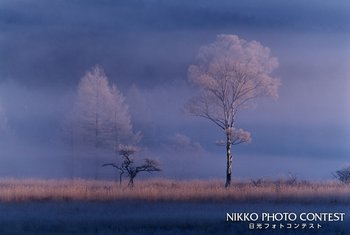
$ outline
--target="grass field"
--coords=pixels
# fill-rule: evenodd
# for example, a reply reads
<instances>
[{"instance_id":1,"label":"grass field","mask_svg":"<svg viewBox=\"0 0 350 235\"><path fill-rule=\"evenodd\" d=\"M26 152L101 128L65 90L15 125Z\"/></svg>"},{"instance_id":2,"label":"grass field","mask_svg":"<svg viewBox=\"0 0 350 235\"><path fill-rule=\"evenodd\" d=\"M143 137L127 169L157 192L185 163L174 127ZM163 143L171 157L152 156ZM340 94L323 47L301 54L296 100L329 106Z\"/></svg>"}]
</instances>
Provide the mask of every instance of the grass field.
<instances>
[{"instance_id":1,"label":"grass field","mask_svg":"<svg viewBox=\"0 0 350 235\"><path fill-rule=\"evenodd\" d=\"M219 181L199 181L194 180L190 181L177 181L161 179L140 181L137 181L134 188L130 188L125 185L120 185L112 181L100 181L76 179L72 180L49 180L27 179L0 179L0 202L7 202L50 201L107 201L130 200L153 201L184 201L193 202L214 201L218 202L222 201L241 202L260 202L317 203L350 203L350 186L335 182L290 182L286 180L270 181L265 181L257 183L247 182L234 182L230 188L223 187L223 182Z\"/></svg>"},{"instance_id":2,"label":"grass field","mask_svg":"<svg viewBox=\"0 0 350 235\"><path fill-rule=\"evenodd\" d=\"M73 180L6 179L0 179L0 234L10 234L14 235L61 234L155 234L168 235L183 234L316 234L350 234L349 220L350 210L350 187L336 182L291 182L287 180L247 182L235 182L228 190L224 187L222 181L177 181L161 179L137 181L134 188L129 188L111 181L98 181L77 179ZM232 212L270 213L289 212L345 212L345 221L332 223L324 222L321 230L289 230L285 229L258 231L249 230L248 223L238 222L226 222L226 213Z\"/></svg>"}]
</instances>

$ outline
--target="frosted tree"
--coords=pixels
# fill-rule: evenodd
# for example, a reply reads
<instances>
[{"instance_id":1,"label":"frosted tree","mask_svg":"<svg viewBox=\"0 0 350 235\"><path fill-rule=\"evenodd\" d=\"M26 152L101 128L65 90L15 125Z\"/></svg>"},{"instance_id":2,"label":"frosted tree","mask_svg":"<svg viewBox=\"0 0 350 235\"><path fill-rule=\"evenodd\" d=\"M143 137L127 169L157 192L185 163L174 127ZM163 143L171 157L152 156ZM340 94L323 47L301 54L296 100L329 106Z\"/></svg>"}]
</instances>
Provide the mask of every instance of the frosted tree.
<instances>
[{"instance_id":1,"label":"frosted tree","mask_svg":"<svg viewBox=\"0 0 350 235\"><path fill-rule=\"evenodd\" d=\"M113 84L110 89L112 97L112 104L108 105L111 109L110 110L110 115L112 116L113 120L112 130L113 146L117 146L121 143L128 142L136 143L140 141L141 137L141 132L133 133L132 130L131 118L130 116L128 107L126 104L125 99L122 93L120 92L115 84Z\"/></svg>"},{"instance_id":2,"label":"frosted tree","mask_svg":"<svg viewBox=\"0 0 350 235\"><path fill-rule=\"evenodd\" d=\"M278 67L278 62L276 58L271 57L269 48L262 46L259 42L255 41L248 42L235 35L218 35L216 41L200 48L196 62L188 68L189 81L199 88L198 94L189 101L186 107L189 113L209 120L222 129L225 136L225 140L219 143L226 145L226 187L230 186L232 171L232 156L231 147L238 144L251 141L250 133L236 127L236 117L237 111L249 105L250 102L259 97L266 96L277 97L277 93L279 80L270 76L274 69Z\"/></svg>"},{"instance_id":3,"label":"frosted tree","mask_svg":"<svg viewBox=\"0 0 350 235\"><path fill-rule=\"evenodd\" d=\"M95 156L96 173L95 177L97 177L98 157L98 149L114 148L119 142L127 140L135 136L132 132L131 122L129 112L123 95L118 89L116 85L110 85L108 79L103 70L100 66L95 66L84 75L79 82L76 100L72 112L67 114L64 125L65 131L69 136L72 145L76 144L94 148L96 153Z\"/></svg>"}]
</instances>

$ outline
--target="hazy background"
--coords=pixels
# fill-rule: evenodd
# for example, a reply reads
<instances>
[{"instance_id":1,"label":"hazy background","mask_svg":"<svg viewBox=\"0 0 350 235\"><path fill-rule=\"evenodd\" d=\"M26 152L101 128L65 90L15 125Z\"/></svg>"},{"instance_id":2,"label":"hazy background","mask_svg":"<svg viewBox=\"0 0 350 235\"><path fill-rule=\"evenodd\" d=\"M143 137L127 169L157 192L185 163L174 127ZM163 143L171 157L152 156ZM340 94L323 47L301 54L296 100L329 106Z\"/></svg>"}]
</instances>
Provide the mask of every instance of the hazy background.
<instances>
[{"instance_id":1,"label":"hazy background","mask_svg":"<svg viewBox=\"0 0 350 235\"><path fill-rule=\"evenodd\" d=\"M143 138L140 144L145 150L140 155L156 158L162 163L164 172L154 175L175 178L225 178L225 149L214 144L221 136L220 130L207 121L185 115L181 110L193 91L187 80L187 68L193 61L200 46L214 41L218 33L235 34L247 40L256 40L271 49L272 55L278 58L280 66L273 74L282 81L277 101L261 99L253 110L242 110L238 115L238 126L252 132L252 144L234 147L234 176L239 178L270 177L281 177L291 172L304 179L331 179L331 172L350 163L350 81L350 3L345 0L332 1L272 0L264 1L252 0L239 2L206 0L201 1L191 0L126 0L122 1L58 0L49 1L39 0L0 0L0 116L0 177L66 177L77 176L90 177L88 163L84 161L72 166L70 149L59 141L62 118L71 107L72 99L80 78L96 63L102 66L110 80L116 83L127 98L135 130L142 130ZM104 177L113 177L113 169L101 169ZM80 170L73 170L76 165Z\"/></svg>"}]
</instances>

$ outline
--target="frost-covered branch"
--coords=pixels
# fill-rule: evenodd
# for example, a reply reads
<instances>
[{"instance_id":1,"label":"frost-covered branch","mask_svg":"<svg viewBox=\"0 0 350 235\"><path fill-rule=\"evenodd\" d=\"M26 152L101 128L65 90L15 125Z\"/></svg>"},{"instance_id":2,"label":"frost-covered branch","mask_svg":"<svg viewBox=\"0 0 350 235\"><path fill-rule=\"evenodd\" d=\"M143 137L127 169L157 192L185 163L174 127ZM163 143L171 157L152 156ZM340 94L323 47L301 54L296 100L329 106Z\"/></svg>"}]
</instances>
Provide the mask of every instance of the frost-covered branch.
<instances>
[{"instance_id":1,"label":"frost-covered branch","mask_svg":"<svg viewBox=\"0 0 350 235\"><path fill-rule=\"evenodd\" d=\"M251 141L251 133L243 130L244 129L236 129L232 127L228 128L227 128L225 132L226 135L229 136L229 144L233 145L237 145L243 143L250 143ZM227 140L220 140L216 142L216 144L222 146L226 146L227 142Z\"/></svg>"}]
</instances>

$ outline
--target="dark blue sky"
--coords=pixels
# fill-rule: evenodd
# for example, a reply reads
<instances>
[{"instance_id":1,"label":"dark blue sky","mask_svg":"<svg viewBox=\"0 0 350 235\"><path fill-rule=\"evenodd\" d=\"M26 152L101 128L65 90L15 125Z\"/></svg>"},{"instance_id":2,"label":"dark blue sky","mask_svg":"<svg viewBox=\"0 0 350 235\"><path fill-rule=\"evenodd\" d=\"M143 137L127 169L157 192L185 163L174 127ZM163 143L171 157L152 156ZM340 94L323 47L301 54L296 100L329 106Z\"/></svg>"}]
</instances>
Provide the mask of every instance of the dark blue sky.
<instances>
[{"instance_id":1,"label":"dark blue sky","mask_svg":"<svg viewBox=\"0 0 350 235\"><path fill-rule=\"evenodd\" d=\"M0 76L4 79L16 80L24 84L37 86L50 85L74 85L84 71L94 64L98 63L103 65L109 75L120 82L126 80L128 85L133 82L152 85L156 83L183 78L186 73L186 69L200 45L212 41L218 33L234 33L250 40L255 39L272 48L273 52L278 53L278 49L286 50L292 46L285 42L276 42L282 34L295 34L298 41L298 34L316 34L314 40L323 35L332 35L347 34L349 30L349 3L345 1L336 1L320 3L319 1L255 1L234 2L230 1L144 1L140 0L122 1L71 1L67 0L41 1L5 1L0 2L1 56ZM274 43L284 44L285 48L274 48Z\"/></svg>"},{"instance_id":2,"label":"dark blue sky","mask_svg":"<svg viewBox=\"0 0 350 235\"><path fill-rule=\"evenodd\" d=\"M156 0L152 1L132 0L117 1L61 0L48 1L40 0L19 1L3 0L0 4L0 101L5 108L9 124L23 145L35 145L37 150L39 142L47 146L51 144L51 138L60 126L60 120L69 106L69 100L83 74L93 65L100 64L105 70L110 80L118 84L127 98L135 127L142 130L144 134L142 145L167 165L176 164L163 155L169 156L177 134L189 137L189 151L181 153L188 159L196 155L204 156L201 160L190 159L195 163L201 162L203 170L182 170L190 177L221 177L224 172L224 150L212 144L222 135L211 123L184 115L181 109L192 92L187 82L187 68L193 61L200 46L214 41L217 34L235 34L247 40L256 40L271 49L272 55L278 57L280 66L273 74L281 79L280 96L278 100L260 100L255 109L243 110L238 114L238 124L252 133L253 141L250 145L238 146L234 169L236 177L277 176L289 172L295 172L304 178L329 178L331 172L350 162L350 108L348 103L350 86L350 3L346 1L311 1L267 0L234 1ZM203 147L198 154L192 147L197 143ZM210 174L205 168L210 166L216 166ZM15 172L21 171L22 167L16 167ZM310 163L316 167L309 171ZM171 169L173 177L178 171ZM15 156L19 162L21 157Z\"/></svg>"}]
</instances>

